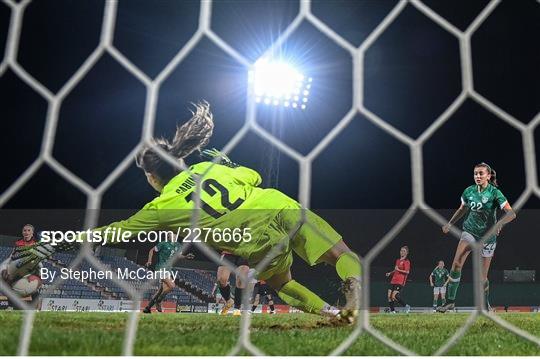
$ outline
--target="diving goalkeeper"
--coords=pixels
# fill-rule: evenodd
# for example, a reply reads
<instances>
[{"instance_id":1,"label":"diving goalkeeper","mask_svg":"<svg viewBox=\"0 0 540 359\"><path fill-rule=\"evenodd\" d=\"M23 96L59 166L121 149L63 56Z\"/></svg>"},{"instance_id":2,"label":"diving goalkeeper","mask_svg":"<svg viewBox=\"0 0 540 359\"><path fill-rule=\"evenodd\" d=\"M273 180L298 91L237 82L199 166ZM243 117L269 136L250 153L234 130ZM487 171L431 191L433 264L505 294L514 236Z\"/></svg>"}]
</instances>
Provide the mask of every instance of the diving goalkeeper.
<instances>
[{"instance_id":1,"label":"diving goalkeeper","mask_svg":"<svg viewBox=\"0 0 540 359\"><path fill-rule=\"evenodd\" d=\"M201 177L200 206L198 228L223 229L231 228L250 229L250 236L239 241L210 240L206 243L220 252L226 252L245 258L252 269L263 260L270 262L257 277L267 282L283 301L305 312L333 316L345 322L353 322L358 312L361 268L359 257L349 249L340 236L328 223L311 211L305 210L306 223L302 223L302 209L299 203L277 190L260 188L261 178L256 171L233 163L218 151L205 151L216 157L213 162L199 162L190 166L189 171L181 171L159 156L153 147L157 146L181 163L195 151L201 151L208 143L214 128L213 116L208 103L203 102L196 105L196 111L188 122L178 127L172 142L162 138L154 139L153 145L145 148L138 154L136 160L137 166L143 170L149 184L159 192L159 196L130 218L93 230L104 234L107 227L128 231L134 235L140 232L156 230L176 230L190 227L195 201L196 184L192 176ZM311 266L323 262L335 266L338 276L343 280L346 305L338 312L314 293L293 279L290 270L293 260L293 251ZM70 248L66 243L55 246L41 243L34 246L16 250L12 257L21 267L29 263L36 263L51 256L55 250Z\"/></svg>"}]
</instances>

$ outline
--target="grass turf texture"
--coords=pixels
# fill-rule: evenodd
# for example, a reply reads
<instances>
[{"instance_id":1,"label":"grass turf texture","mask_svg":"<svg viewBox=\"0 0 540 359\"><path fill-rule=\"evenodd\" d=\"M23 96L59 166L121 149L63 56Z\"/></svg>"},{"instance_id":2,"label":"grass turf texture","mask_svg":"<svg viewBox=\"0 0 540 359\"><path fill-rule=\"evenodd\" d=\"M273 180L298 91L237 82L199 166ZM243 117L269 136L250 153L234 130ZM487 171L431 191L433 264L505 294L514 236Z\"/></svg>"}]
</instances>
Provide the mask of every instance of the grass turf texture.
<instances>
[{"instance_id":1,"label":"grass turf texture","mask_svg":"<svg viewBox=\"0 0 540 359\"><path fill-rule=\"evenodd\" d=\"M240 317L223 317L211 314L152 314L139 316L137 335L134 351L134 355L226 355L235 345L238 337ZM121 355L128 313L78 313L38 312L35 317L29 355ZM251 342L268 355L327 355L353 331L351 327L320 326L321 317L304 314L254 315L252 319ZM433 354L465 321L468 314L421 314L399 315L377 314L371 316L372 326L400 344L421 355ZM448 355L540 355L540 347L509 332L487 319L481 317L450 351ZM0 355L15 355L23 316L21 312L0 312ZM394 355L398 354L364 332L347 351L344 355ZM540 336L540 314L522 314L500 313L501 317L536 336Z\"/></svg>"}]
</instances>

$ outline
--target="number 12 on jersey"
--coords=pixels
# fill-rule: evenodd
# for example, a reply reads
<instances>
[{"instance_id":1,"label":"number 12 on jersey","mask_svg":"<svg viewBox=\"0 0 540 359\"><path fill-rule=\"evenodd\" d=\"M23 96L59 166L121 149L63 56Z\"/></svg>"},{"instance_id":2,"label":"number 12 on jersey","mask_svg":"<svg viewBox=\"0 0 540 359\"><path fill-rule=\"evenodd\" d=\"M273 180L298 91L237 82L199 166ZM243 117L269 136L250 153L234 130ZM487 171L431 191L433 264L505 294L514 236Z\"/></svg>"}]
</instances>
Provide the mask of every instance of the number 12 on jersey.
<instances>
[{"instance_id":1,"label":"number 12 on jersey","mask_svg":"<svg viewBox=\"0 0 540 359\"><path fill-rule=\"evenodd\" d=\"M215 179L207 179L202 182L201 186L202 190L210 196L214 196L219 193L220 197L221 205L229 211L231 211L239 207L244 201L243 199L239 198L233 202L230 201L228 189L222 185ZM200 198L201 205L201 209L214 218L217 219L224 215L226 213L221 213ZM195 191L192 191L185 199L187 203L194 201Z\"/></svg>"}]
</instances>

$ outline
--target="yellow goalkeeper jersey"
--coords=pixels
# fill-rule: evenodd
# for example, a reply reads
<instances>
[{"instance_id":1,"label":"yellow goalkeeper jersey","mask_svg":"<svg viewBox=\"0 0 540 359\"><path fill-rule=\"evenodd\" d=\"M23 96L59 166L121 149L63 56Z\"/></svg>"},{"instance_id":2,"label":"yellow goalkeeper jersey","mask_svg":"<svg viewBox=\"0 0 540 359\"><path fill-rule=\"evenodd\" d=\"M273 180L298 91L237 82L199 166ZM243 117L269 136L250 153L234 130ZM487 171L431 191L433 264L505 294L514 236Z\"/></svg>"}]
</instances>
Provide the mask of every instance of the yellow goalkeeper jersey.
<instances>
[{"instance_id":1,"label":"yellow goalkeeper jersey","mask_svg":"<svg viewBox=\"0 0 540 359\"><path fill-rule=\"evenodd\" d=\"M275 189L264 189L257 187L261 182L261 176L254 170L241 166L234 168L210 162L201 162L190 167L191 175L202 176L199 217L195 227L207 229L238 229L243 232L246 228L252 238L248 241L216 241L211 238L202 238L198 239L221 251L225 251L245 257L261 257L273 244L263 234L270 223L282 209L300 209L299 203ZM171 230L175 232L180 228L189 228L192 224L196 183L187 171L182 171L165 185L159 197L146 204L141 210L129 218L94 230L102 232L108 227L129 231L134 235L140 232L155 230ZM260 258L254 258L257 262Z\"/></svg>"}]
</instances>

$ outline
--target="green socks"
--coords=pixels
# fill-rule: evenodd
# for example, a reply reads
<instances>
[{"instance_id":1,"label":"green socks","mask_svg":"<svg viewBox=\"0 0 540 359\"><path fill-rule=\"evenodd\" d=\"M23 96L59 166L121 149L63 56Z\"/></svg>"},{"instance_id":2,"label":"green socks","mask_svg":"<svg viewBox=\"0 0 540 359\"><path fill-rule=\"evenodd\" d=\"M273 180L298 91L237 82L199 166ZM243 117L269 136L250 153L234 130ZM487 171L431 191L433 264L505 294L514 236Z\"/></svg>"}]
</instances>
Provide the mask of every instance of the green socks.
<instances>
[{"instance_id":1,"label":"green socks","mask_svg":"<svg viewBox=\"0 0 540 359\"><path fill-rule=\"evenodd\" d=\"M455 299L459 285L460 281L461 271L456 271L452 270L450 273L450 280L448 284L448 294L447 299L452 302L456 300Z\"/></svg>"},{"instance_id":2,"label":"green socks","mask_svg":"<svg viewBox=\"0 0 540 359\"><path fill-rule=\"evenodd\" d=\"M341 254L337 260L335 265L338 276L343 280L350 278L355 278L360 280L361 274L361 266L359 258L355 253L351 252L348 252Z\"/></svg>"},{"instance_id":3,"label":"green socks","mask_svg":"<svg viewBox=\"0 0 540 359\"><path fill-rule=\"evenodd\" d=\"M310 290L294 280L288 282L277 292L278 296L288 304L297 308L307 313L321 314L321 312L325 306L329 306L323 300Z\"/></svg>"}]
</instances>

